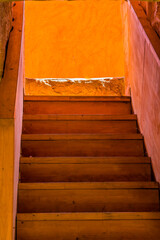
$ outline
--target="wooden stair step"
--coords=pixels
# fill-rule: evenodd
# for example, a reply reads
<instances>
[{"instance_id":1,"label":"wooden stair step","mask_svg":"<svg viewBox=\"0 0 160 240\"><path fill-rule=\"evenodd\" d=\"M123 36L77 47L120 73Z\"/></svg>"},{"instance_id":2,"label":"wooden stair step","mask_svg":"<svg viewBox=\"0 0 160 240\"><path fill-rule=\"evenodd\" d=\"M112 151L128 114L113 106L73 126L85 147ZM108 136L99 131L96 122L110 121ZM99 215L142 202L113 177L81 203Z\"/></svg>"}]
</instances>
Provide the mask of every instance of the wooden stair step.
<instances>
[{"instance_id":1,"label":"wooden stair step","mask_svg":"<svg viewBox=\"0 0 160 240\"><path fill-rule=\"evenodd\" d=\"M55 115L45 114L43 115L24 115L23 120L23 133L37 133L47 133L45 134L54 133L109 133L136 133L137 131L137 125L136 116L134 115L113 115L115 116L109 115L61 115Z\"/></svg>"},{"instance_id":2,"label":"wooden stair step","mask_svg":"<svg viewBox=\"0 0 160 240\"><path fill-rule=\"evenodd\" d=\"M104 239L115 240L138 240L158 240L160 233L159 185L155 182L151 182L151 169L150 158L145 157L145 153L143 136L138 133L136 116L131 113L131 97L63 97L41 96L24 96L24 110L22 144L22 156L20 160L20 179L18 195L17 234L17 240L100 240Z\"/></svg>"},{"instance_id":3,"label":"wooden stair step","mask_svg":"<svg viewBox=\"0 0 160 240\"><path fill-rule=\"evenodd\" d=\"M66 183L19 183L18 206L18 212L22 213L43 212L109 212L113 212L146 211L159 211L159 199L158 184L154 182L118 182L84 183L75 183L70 182Z\"/></svg>"},{"instance_id":4,"label":"wooden stair step","mask_svg":"<svg viewBox=\"0 0 160 240\"><path fill-rule=\"evenodd\" d=\"M17 214L17 240L54 240L52 239L61 240L87 240L100 240L104 239L115 240L122 240L120 239L129 240L127 239L136 240L143 240L141 239L150 240L158 240L160 232L160 213L156 212L148 213L150 212L116 213L100 213L43 213L21 214Z\"/></svg>"},{"instance_id":5,"label":"wooden stair step","mask_svg":"<svg viewBox=\"0 0 160 240\"><path fill-rule=\"evenodd\" d=\"M128 157L124 158L120 157L104 158L68 158L67 157L61 158L34 158L21 158L20 164L20 168L21 182L69 182L67 181L76 182L93 182L100 181L98 182L109 181L151 181L151 167L149 158Z\"/></svg>"},{"instance_id":6,"label":"wooden stair step","mask_svg":"<svg viewBox=\"0 0 160 240\"><path fill-rule=\"evenodd\" d=\"M144 156L143 138L141 134L22 134L22 155L26 157L29 156L36 156L38 157L43 156L47 157L48 156Z\"/></svg>"},{"instance_id":7,"label":"wooden stair step","mask_svg":"<svg viewBox=\"0 0 160 240\"><path fill-rule=\"evenodd\" d=\"M105 114L110 115L117 114L115 115L124 114L130 114L131 112L131 104L130 97L56 97L50 96L46 97L42 96L25 96L24 99L24 114L95 114Z\"/></svg>"}]
</instances>

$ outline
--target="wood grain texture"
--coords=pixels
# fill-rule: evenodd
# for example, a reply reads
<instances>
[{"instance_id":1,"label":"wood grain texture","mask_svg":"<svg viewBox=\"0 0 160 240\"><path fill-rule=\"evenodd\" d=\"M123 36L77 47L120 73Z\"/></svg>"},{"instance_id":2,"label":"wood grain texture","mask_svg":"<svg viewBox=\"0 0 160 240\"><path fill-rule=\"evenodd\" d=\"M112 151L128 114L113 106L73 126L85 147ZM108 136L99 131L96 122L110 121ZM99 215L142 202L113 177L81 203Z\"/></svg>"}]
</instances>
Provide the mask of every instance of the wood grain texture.
<instances>
[{"instance_id":1,"label":"wood grain texture","mask_svg":"<svg viewBox=\"0 0 160 240\"><path fill-rule=\"evenodd\" d=\"M85 163L71 163L60 163L54 164L56 163L33 163L35 162L29 163L21 163L20 168L21 178L21 182L68 182L66 181L77 182L91 182L96 181L100 182L107 181L151 181L151 168L150 164L142 163L119 163L113 163L108 161L108 165L104 160L104 163L87 163L87 159Z\"/></svg>"},{"instance_id":2,"label":"wood grain texture","mask_svg":"<svg viewBox=\"0 0 160 240\"><path fill-rule=\"evenodd\" d=\"M40 101L42 102L36 101L24 102L24 114L68 114L97 114L104 114L109 115L118 114L116 115L125 114L130 114L131 112L131 106L129 101L125 102L118 102L114 101L114 102L97 101L97 102L93 100L93 101L64 101Z\"/></svg>"},{"instance_id":3,"label":"wood grain texture","mask_svg":"<svg viewBox=\"0 0 160 240\"><path fill-rule=\"evenodd\" d=\"M159 197L158 188L150 188L150 183L147 187L144 183L144 189L142 184L134 183L134 185L129 183L125 184L118 184L114 183L110 184L100 183L66 183L66 185L62 183L52 184L29 184L25 183L19 185L18 206L18 212L22 213L43 212L109 212L113 212L149 211L159 211Z\"/></svg>"},{"instance_id":4,"label":"wood grain texture","mask_svg":"<svg viewBox=\"0 0 160 240\"><path fill-rule=\"evenodd\" d=\"M62 140L143 140L143 136L140 134L83 134L79 133L77 134L22 134L22 141L41 141Z\"/></svg>"},{"instance_id":5,"label":"wood grain texture","mask_svg":"<svg viewBox=\"0 0 160 240\"><path fill-rule=\"evenodd\" d=\"M79 115L81 114L76 115L72 114L73 115L65 115L59 114L61 115L56 114L52 115L53 114L30 114L25 115L24 113L23 118L24 121L30 120L35 121L51 120L58 121L118 121L122 120L123 121L128 121L126 120L132 121L137 120L137 119L136 115L132 114L126 115L102 115L104 114L98 115Z\"/></svg>"},{"instance_id":6,"label":"wood grain texture","mask_svg":"<svg viewBox=\"0 0 160 240\"><path fill-rule=\"evenodd\" d=\"M48 182L49 183L20 183L19 185L19 189L22 190L42 190L48 189L51 190L57 190L82 189L126 189L157 189L158 191L158 183L154 182L99 182L83 182L85 183L79 182L67 182L65 183L61 182L55 183L57 182L52 183Z\"/></svg>"},{"instance_id":7,"label":"wood grain texture","mask_svg":"<svg viewBox=\"0 0 160 240\"><path fill-rule=\"evenodd\" d=\"M23 44L23 37L22 39L23 31L23 2L17 2L13 9L13 16L14 21L12 21L13 28L10 34L9 39L6 58L3 80L0 83L0 207L0 239L6 240L10 240L14 239L15 233L15 227L17 204L17 196L19 168L20 149L21 133L22 118L23 104Z\"/></svg>"},{"instance_id":8,"label":"wood grain texture","mask_svg":"<svg viewBox=\"0 0 160 240\"><path fill-rule=\"evenodd\" d=\"M82 139L78 140L47 140L49 141L41 140L33 140L35 141L23 140L22 143L22 154L27 157L31 156L35 157L52 156L91 156L95 157L95 156L99 157L110 156L144 156L143 140L138 139L128 140L127 139L123 140L114 140L116 139L108 140L103 139L101 140L85 140ZM115 148L116 145L116 150Z\"/></svg>"},{"instance_id":9,"label":"wood grain texture","mask_svg":"<svg viewBox=\"0 0 160 240\"><path fill-rule=\"evenodd\" d=\"M131 109L130 98L128 97L40 97L36 96L28 97L26 95L24 103L24 114L79 114L95 114L93 115L101 114L99 115L106 114L108 115L113 114L119 115L122 114L129 114L131 113Z\"/></svg>"},{"instance_id":10,"label":"wood grain texture","mask_svg":"<svg viewBox=\"0 0 160 240\"><path fill-rule=\"evenodd\" d=\"M84 103L79 102L69 103L65 102L63 103L59 102L55 103L56 102L51 102L50 104L47 102L40 103L36 102L31 104L32 103L25 103L24 101L24 113L26 114L30 113L41 114L87 114L109 114L107 115L116 114L127 114L131 113L131 108L129 103L122 103L120 107L115 101L114 103L110 103L98 102L99 103L91 102Z\"/></svg>"},{"instance_id":11,"label":"wood grain texture","mask_svg":"<svg viewBox=\"0 0 160 240\"><path fill-rule=\"evenodd\" d=\"M120 220L116 219L112 220L89 220L81 221L77 220L71 221L73 220L65 221L19 221L17 226L18 230L18 239L23 240L50 240L54 239L65 240L73 240L77 239L86 240L86 239L91 240L107 239L112 240L122 240L120 239L129 240L127 239L134 240L139 240L143 239L150 240L150 239L154 240L158 240L159 236L160 220L128 220ZM90 215L87 212L86 215Z\"/></svg>"},{"instance_id":12,"label":"wood grain texture","mask_svg":"<svg viewBox=\"0 0 160 240\"><path fill-rule=\"evenodd\" d=\"M148 157L21 157L20 161L22 165L23 164L149 164L151 163L151 159Z\"/></svg>"},{"instance_id":13,"label":"wood grain texture","mask_svg":"<svg viewBox=\"0 0 160 240\"><path fill-rule=\"evenodd\" d=\"M20 172L21 176L19 186L18 200L17 233L18 240L49 240L54 239L63 240L88 239L92 240L107 239L125 240L132 239L153 239L158 240L157 237L160 232L159 228L160 224L159 203L159 184L151 181L152 175L150 160L145 154L143 136L137 133L136 119L134 115L123 114L126 110L126 105L122 106L123 101L114 101L110 102L111 99L103 99L102 104L106 104L108 113L113 114L112 110L116 111L115 102L118 110L122 110L121 114L109 115L104 114L104 106L101 108L98 101L93 102L88 98L72 98L57 99L46 97L45 99L34 97L24 101L28 104L27 109L28 113L24 115L24 127L22 137L22 155L20 163ZM80 111L76 116L74 112L69 112L71 106L75 112L78 103L84 115ZM60 102L59 108L62 114L53 114L53 106L55 109ZM93 112L88 114L86 106L90 109L90 103L94 103ZM33 104L38 102L39 113ZM43 110L48 106L49 114ZM109 135L104 131L113 131ZM95 107L100 111L95 113Z\"/></svg>"},{"instance_id":14,"label":"wood grain texture","mask_svg":"<svg viewBox=\"0 0 160 240\"><path fill-rule=\"evenodd\" d=\"M62 121L64 120L57 121L59 120L24 120L23 123L23 133L27 134L31 133L35 134L43 133L47 134L56 133L61 133L59 134L66 133L100 133L98 134L105 133L137 133L137 127L136 120L132 121L112 120L108 121L102 120L98 121L90 120L84 121L86 120L75 120L77 121L72 120Z\"/></svg>"},{"instance_id":15,"label":"wood grain texture","mask_svg":"<svg viewBox=\"0 0 160 240\"><path fill-rule=\"evenodd\" d=\"M0 119L0 172L0 203L1 209L0 213L1 217L0 226L1 231L0 232L0 237L1 239L10 240L12 239L13 223L13 193L14 195L13 188L13 183L14 175L13 177L14 161L14 120L12 119Z\"/></svg>"},{"instance_id":16,"label":"wood grain texture","mask_svg":"<svg viewBox=\"0 0 160 240\"><path fill-rule=\"evenodd\" d=\"M160 212L111 212L113 213L107 212L93 212L89 213L25 213L27 214L19 213L17 215L17 220L20 221L62 221L69 220L78 221L95 220L99 221L106 220L160 220Z\"/></svg>"}]
</instances>

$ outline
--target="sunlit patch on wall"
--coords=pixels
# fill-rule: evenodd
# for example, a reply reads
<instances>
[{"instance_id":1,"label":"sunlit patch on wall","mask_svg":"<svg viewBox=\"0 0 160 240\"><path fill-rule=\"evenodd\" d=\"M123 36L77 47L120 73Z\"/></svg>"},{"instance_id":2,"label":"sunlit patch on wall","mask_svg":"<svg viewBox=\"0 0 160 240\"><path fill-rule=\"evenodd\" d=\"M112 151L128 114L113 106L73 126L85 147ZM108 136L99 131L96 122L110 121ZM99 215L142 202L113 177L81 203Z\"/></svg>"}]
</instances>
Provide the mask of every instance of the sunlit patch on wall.
<instances>
[{"instance_id":1,"label":"sunlit patch on wall","mask_svg":"<svg viewBox=\"0 0 160 240\"><path fill-rule=\"evenodd\" d=\"M121 1L97 0L85 0L81 1L26 1L25 12L25 76L29 78L82 78L111 77L124 76L124 61L121 19L121 10L120 12Z\"/></svg>"}]
</instances>

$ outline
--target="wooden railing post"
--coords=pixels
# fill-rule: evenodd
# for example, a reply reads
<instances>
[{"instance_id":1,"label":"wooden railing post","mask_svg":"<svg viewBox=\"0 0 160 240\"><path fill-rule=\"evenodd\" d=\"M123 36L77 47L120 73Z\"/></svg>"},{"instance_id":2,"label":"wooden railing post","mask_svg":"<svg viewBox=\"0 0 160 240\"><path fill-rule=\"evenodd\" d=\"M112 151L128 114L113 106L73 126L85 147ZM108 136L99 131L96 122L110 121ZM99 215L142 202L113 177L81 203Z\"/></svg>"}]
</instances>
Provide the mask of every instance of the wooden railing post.
<instances>
[{"instance_id":1,"label":"wooden railing post","mask_svg":"<svg viewBox=\"0 0 160 240\"><path fill-rule=\"evenodd\" d=\"M4 77L0 83L0 240L13 240L15 233L16 208L17 204L17 191L19 171L20 144L22 124L23 102L23 18L24 2L17 2L13 8L13 18L15 19L13 23L13 29L10 34L8 48L4 73Z\"/></svg>"}]
</instances>

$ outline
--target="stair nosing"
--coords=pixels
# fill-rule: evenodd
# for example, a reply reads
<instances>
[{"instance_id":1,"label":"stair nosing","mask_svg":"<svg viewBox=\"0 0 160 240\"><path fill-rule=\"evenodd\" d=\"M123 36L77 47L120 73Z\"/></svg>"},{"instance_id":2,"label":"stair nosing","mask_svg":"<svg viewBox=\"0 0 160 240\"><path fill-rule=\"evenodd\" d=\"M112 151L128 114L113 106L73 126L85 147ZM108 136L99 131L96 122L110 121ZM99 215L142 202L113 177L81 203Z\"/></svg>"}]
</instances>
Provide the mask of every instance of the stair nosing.
<instances>
[{"instance_id":1,"label":"stair nosing","mask_svg":"<svg viewBox=\"0 0 160 240\"><path fill-rule=\"evenodd\" d=\"M19 190L72 190L91 190L95 189L99 190L106 189L154 189L158 190L159 186L157 182L153 182L149 181L151 182L54 182L36 183L38 182L30 183L19 183Z\"/></svg>"},{"instance_id":2,"label":"stair nosing","mask_svg":"<svg viewBox=\"0 0 160 240\"><path fill-rule=\"evenodd\" d=\"M137 120L137 116L135 114L121 115L94 115L72 114L68 115L58 114L24 114L23 117L23 121L42 121L46 120L51 121L135 121Z\"/></svg>"},{"instance_id":3,"label":"stair nosing","mask_svg":"<svg viewBox=\"0 0 160 240\"><path fill-rule=\"evenodd\" d=\"M129 96L119 96L121 97L113 96L79 96L45 96L35 96L37 95L27 96L25 94L24 99L25 103L26 102L30 101L29 102L48 102L77 102L75 101L84 102L94 102L92 101L101 102L131 102L131 97Z\"/></svg>"},{"instance_id":4,"label":"stair nosing","mask_svg":"<svg viewBox=\"0 0 160 240\"><path fill-rule=\"evenodd\" d=\"M86 221L90 220L94 221L109 220L160 220L160 212L95 212L78 212L74 213L18 213L17 216L17 220L20 221Z\"/></svg>"},{"instance_id":5,"label":"stair nosing","mask_svg":"<svg viewBox=\"0 0 160 240\"><path fill-rule=\"evenodd\" d=\"M44 140L48 141L55 140L143 140L143 136L141 134L137 133L135 134L22 134L22 141L28 140L31 141L39 141Z\"/></svg>"},{"instance_id":6,"label":"stair nosing","mask_svg":"<svg viewBox=\"0 0 160 240\"><path fill-rule=\"evenodd\" d=\"M20 164L151 164L151 159L148 157L21 157L20 160ZM84 161L82 162L77 162L79 161ZM88 163L87 161L88 159ZM97 159L97 163L96 161Z\"/></svg>"}]
</instances>

